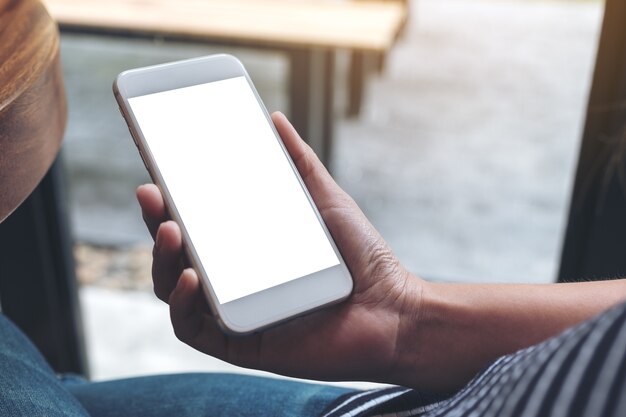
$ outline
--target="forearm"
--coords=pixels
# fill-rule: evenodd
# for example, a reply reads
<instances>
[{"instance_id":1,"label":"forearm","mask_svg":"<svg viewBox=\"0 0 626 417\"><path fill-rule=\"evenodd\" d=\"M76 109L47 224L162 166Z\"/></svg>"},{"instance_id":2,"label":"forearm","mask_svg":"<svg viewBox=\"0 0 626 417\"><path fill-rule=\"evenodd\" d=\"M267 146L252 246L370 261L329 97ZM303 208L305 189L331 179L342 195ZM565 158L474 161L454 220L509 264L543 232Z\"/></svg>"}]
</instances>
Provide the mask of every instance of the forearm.
<instances>
[{"instance_id":1,"label":"forearm","mask_svg":"<svg viewBox=\"0 0 626 417\"><path fill-rule=\"evenodd\" d=\"M412 324L403 324L401 340L397 343L399 349L397 370L399 383L416 387L433 387L439 390L453 389L462 385L497 357L537 343L559 333L569 327L594 316L626 299L626 280L582 283L533 285L483 284L456 284L424 283L422 290L422 298L416 306L409 308Z\"/></svg>"}]
</instances>

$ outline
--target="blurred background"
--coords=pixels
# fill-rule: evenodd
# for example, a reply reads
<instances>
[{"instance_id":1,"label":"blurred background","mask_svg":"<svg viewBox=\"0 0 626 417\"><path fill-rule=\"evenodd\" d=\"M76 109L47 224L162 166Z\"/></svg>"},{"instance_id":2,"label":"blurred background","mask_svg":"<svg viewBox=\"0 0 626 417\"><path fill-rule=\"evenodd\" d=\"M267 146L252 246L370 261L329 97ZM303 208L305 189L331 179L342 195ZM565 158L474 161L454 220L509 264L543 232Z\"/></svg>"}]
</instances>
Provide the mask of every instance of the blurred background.
<instances>
[{"instance_id":1,"label":"blurred background","mask_svg":"<svg viewBox=\"0 0 626 417\"><path fill-rule=\"evenodd\" d=\"M353 197L409 270L429 280L479 282L555 282L592 75L604 2L595 0L411 0L407 27L389 51L383 70L367 76L361 110L357 116L347 117L350 55L337 51L335 94L335 137L329 167L337 182ZM133 190L149 180L111 92L113 78L125 69L220 52L232 53L244 62L268 109L289 112L288 60L282 53L246 48L218 47L208 44L63 33L62 56L69 102L69 121L64 148L65 169L68 175L72 225L91 373L94 379L179 371L232 370L230 366L193 351L177 341L170 329L167 308L150 293L151 240L144 227Z\"/></svg>"}]
</instances>

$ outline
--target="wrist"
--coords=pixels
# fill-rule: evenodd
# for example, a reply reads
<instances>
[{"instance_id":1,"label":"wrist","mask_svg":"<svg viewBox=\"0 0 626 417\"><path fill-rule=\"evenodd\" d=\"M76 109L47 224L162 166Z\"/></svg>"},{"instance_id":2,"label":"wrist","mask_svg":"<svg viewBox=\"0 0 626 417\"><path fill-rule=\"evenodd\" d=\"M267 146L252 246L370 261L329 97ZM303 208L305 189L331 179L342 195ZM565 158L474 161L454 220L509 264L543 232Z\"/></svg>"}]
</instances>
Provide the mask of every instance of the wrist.
<instances>
[{"instance_id":1,"label":"wrist","mask_svg":"<svg viewBox=\"0 0 626 417\"><path fill-rule=\"evenodd\" d=\"M396 311L397 317L397 331L394 343L394 353L385 382L414 388L413 379L420 371L419 358L422 335L424 329L418 324L424 321L424 316L429 316L432 299L430 283L423 280L412 274L407 272L406 281L401 298L399 296Z\"/></svg>"},{"instance_id":2,"label":"wrist","mask_svg":"<svg viewBox=\"0 0 626 417\"><path fill-rule=\"evenodd\" d=\"M481 320L481 304L477 303L476 294L471 294L474 287L465 285L436 283L427 282L414 277L410 285L419 286L419 297L406 301L400 320L396 360L394 364L393 383L405 386L439 392L446 392L457 389L463 385L492 360L502 354L493 336L488 342L484 339L489 331L489 324Z\"/></svg>"}]
</instances>

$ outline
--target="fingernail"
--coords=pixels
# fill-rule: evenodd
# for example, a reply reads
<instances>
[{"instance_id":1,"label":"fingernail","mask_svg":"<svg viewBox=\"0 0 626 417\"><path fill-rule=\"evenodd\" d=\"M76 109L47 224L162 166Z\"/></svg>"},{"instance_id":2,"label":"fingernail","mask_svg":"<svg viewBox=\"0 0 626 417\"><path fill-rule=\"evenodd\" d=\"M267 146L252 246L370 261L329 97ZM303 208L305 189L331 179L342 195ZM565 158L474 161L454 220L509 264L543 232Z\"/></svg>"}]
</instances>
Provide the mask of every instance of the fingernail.
<instances>
[{"instance_id":1,"label":"fingernail","mask_svg":"<svg viewBox=\"0 0 626 417\"><path fill-rule=\"evenodd\" d=\"M196 273L194 269L192 268L186 268L184 271L184 273L188 274L194 278L195 280L196 276Z\"/></svg>"},{"instance_id":2,"label":"fingernail","mask_svg":"<svg viewBox=\"0 0 626 417\"><path fill-rule=\"evenodd\" d=\"M188 279L183 279L183 276L188 275L192 275L192 277L195 273L195 272L192 268L188 268L183 271L183 272L180 277L177 284L177 290L185 290L188 285L187 280Z\"/></svg>"}]
</instances>

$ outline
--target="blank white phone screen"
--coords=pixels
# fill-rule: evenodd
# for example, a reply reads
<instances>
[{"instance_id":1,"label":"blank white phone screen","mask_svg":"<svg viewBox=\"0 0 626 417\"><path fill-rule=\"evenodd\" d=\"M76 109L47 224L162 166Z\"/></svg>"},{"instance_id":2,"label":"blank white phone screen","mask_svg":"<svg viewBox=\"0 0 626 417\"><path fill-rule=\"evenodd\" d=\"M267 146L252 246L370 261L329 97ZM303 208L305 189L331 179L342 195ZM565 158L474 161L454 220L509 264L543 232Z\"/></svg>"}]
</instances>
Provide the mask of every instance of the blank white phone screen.
<instances>
[{"instance_id":1,"label":"blank white phone screen","mask_svg":"<svg viewBox=\"0 0 626 417\"><path fill-rule=\"evenodd\" d=\"M245 77L244 76L131 98L129 100L132 111L199 258L220 303L225 303L337 265L339 261L311 205Z\"/></svg>"}]
</instances>

